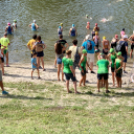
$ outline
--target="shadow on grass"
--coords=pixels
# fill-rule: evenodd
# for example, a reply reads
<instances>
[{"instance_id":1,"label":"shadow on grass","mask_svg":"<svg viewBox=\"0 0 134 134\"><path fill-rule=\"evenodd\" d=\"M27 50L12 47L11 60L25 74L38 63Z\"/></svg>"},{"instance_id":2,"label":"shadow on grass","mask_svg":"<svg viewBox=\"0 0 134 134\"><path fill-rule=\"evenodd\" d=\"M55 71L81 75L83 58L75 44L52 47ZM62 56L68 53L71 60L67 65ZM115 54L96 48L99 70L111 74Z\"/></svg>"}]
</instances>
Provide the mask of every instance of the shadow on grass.
<instances>
[{"instance_id":1,"label":"shadow on grass","mask_svg":"<svg viewBox=\"0 0 134 134\"><path fill-rule=\"evenodd\" d=\"M4 95L6 96L2 95L4 96L0 96L0 98L4 98L8 99L6 98L13 99L18 99L31 100L54 100L51 98L46 98L38 96L34 97L30 97L21 95Z\"/></svg>"}]
</instances>

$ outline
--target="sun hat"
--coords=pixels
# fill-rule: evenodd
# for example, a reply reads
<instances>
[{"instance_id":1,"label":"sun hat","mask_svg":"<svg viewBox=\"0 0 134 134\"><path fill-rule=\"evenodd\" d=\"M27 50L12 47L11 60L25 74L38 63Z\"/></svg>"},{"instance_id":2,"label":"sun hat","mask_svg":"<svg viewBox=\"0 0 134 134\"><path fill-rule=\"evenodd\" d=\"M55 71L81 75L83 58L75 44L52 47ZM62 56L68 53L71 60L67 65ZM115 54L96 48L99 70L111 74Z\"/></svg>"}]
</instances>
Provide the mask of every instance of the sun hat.
<instances>
[{"instance_id":1,"label":"sun hat","mask_svg":"<svg viewBox=\"0 0 134 134\"><path fill-rule=\"evenodd\" d=\"M83 49L82 52L83 54L87 53L86 49Z\"/></svg>"},{"instance_id":2,"label":"sun hat","mask_svg":"<svg viewBox=\"0 0 134 134\"><path fill-rule=\"evenodd\" d=\"M88 35L86 35L85 39L88 40L92 40L92 38L89 33Z\"/></svg>"}]
</instances>

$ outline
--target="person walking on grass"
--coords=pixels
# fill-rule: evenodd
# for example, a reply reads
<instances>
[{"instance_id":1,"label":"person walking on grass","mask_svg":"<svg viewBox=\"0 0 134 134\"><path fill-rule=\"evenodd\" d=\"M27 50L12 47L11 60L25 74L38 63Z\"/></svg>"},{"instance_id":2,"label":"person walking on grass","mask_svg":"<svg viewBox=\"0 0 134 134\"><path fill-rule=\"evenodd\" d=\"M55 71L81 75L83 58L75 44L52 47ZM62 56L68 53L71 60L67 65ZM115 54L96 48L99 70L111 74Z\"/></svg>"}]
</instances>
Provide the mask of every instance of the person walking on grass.
<instances>
[{"instance_id":1,"label":"person walking on grass","mask_svg":"<svg viewBox=\"0 0 134 134\"><path fill-rule=\"evenodd\" d=\"M8 92L4 90L4 88L2 78L2 71L0 69L0 86L2 90L2 94L5 95L9 94L8 93ZM0 65L2 62L1 57L0 59Z\"/></svg>"},{"instance_id":2,"label":"person walking on grass","mask_svg":"<svg viewBox=\"0 0 134 134\"><path fill-rule=\"evenodd\" d=\"M40 59L42 64L43 70L44 71L47 69L44 69L44 52L43 51L46 47L45 43L42 41L41 40L41 36L38 36L37 39L37 41L34 46L33 49L35 49L35 50L37 54L37 63L40 68L41 68L40 65Z\"/></svg>"},{"instance_id":3,"label":"person walking on grass","mask_svg":"<svg viewBox=\"0 0 134 134\"><path fill-rule=\"evenodd\" d=\"M31 79L33 79L33 74L34 70L37 70L38 75L38 79L42 79L40 78L39 67L37 64L36 57L37 57L37 53L35 52L34 52L31 59L32 70L31 73Z\"/></svg>"},{"instance_id":4,"label":"person walking on grass","mask_svg":"<svg viewBox=\"0 0 134 134\"><path fill-rule=\"evenodd\" d=\"M37 35L35 33L30 41L29 39L29 42L27 44L28 49L31 51L31 58L33 53L34 52L36 51L33 49L34 44L35 44L37 39Z\"/></svg>"},{"instance_id":5,"label":"person walking on grass","mask_svg":"<svg viewBox=\"0 0 134 134\"><path fill-rule=\"evenodd\" d=\"M112 49L111 47L110 52L110 54L108 56L109 60L111 63L111 69L112 75L113 87L115 86L115 61L117 57L115 52L113 47Z\"/></svg>"},{"instance_id":6,"label":"person walking on grass","mask_svg":"<svg viewBox=\"0 0 134 134\"><path fill-rule=\"evenodd\" d=\"M75 93L79 93L77 90L77 86L76 81L75 72L73 68L73 61L71 59L71 50L67 50L66 53L66 57L63 58L62 61L63 64L62 65L63 71L65 75L66 79L66 83L67 91L68 93L72 93L73 92L69 90L69 84L70 78L73 82L74 87L74 91Z\"/></svg>"},{"instance_id":7,"label":"person walking on grass","mask_svg":"<svg viewBox=\"0 0 134 134\"><path fill-rule=\"evenodd\" d=\"M64 81L64 75L62 69L61 71L62 67L62 59L64 55L63 51L64 52L65 51L65 47L64 46L63 47L61 43L57 43L55 47L55 52L57 56L57 66L58 64L57 73L57 77L59 82L60 80L60 72L62 72L62 81Z\"/></svg>"},{"instance_id":8,"label":"person walking on grass","mask_svg":"<svg viewBox=\"0 0 134 134\"><path fill-rule=\"evenodd\" d=\"M108 90L108 78L109 66L109 62L110 61L106 60L106 55L103 54L102 57L102 59L98 61L97 62L98 72L97 70L97 75L98 83L97 81L98 92L100 92L100 84L102 79L104 78L104 84L106 88L106 93L107 93L111 92Z\"/></svg>"},{"instance_id":9,"label":"person walking on grass","mask_svg":"<svg viewBox=\"0 0 134 134\"><path fill-rule=\"evenodd\" d=\"M5 32L4 37L3 36L0 40L1 48L1 50L4 50L2 52L5 56L6 54L6 67L10 67L9 64L8 50L8 46L10 45L10 42L8 38L7 37L7 32L6 34Z\"/></svg>"},{"instance_id":10,"label":"person walking on grass","mask_svg":"<svg viewBox=\"0 0 134 134\"><path fill-rule=\"evenodd\" d=\"M90 69L88 62L87 61L87 53L86 49L83 49L82 51L82 55L80 60L79 65L81 71L81 75L82 77L79 84L80 87L83 82L83 86L87 86L85 85L86 81L86 64L88 66L91 71L91 67Z\"/></svg>"},{"instance_id":11,"label":"person walking on grass","mask_svg":"<svg viewBox=\"0 0 134 134\"><path fill-rule=\"evenodd\" d=\"M122 85L122 69L123 65L122 58L122 54L123 53L119 52L117 54L117 59L115 61L115 67L116 77L117 83L117 87L120 87L121 89Z\"/></svg>"}]
</instances>

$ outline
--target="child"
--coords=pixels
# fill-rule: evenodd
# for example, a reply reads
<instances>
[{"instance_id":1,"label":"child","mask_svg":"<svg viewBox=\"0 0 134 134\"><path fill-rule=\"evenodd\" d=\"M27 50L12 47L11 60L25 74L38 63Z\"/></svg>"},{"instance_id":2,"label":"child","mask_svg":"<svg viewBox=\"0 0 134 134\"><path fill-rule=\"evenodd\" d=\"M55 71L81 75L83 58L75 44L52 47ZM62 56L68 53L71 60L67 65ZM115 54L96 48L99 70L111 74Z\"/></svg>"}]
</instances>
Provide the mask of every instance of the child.
<instances>
[{"instance_id":1,"label":"child","mask_svg":"<svg viewBox=\"0 0 134 134\"><path fill-rule=\"evenodd\" d=\"M40 77L39 68L37 64L36 59L37 53L33 53L33 57L31 59L32 70L31 73L31 79L33 79L33 73L35 69L37 69L38 77L38 79L42 79Z\"/></svg>"},{"instance_id":2,"label":"child","mask_svg":"<svg viewBox=\"0 0 134 134\"><path fill-rule=\"evenodd\" d=\"M86 28L87 30L87 34L90 34L90 22L87 22Z\"/></svg>"},{"instance_id":3,"label":"child","mask_svg":"<svg viewBox=\"0 0 134 134\"><path fill-rule=\"evenodd\" d=\"M86 78L86 64L88 66L91 71L91 67L90 69L88 62L87 61L87 53L86 49L84 49L82 50L82 54L79 64L80 68L82 77L79 84L80 87L83 82L83 86L85 86Z\"/></svg>"},{"instance_id":4,"label":"child","mask_svg":"<svg viewBox=\"0 0 134 134\"><path fill-rule=\"evenodd\" d=\"M117 83L117 87L120 87L121 89L122 85L122 69L123 65L122 58L122 54L123 53L119 52L117 54L117 59L115 61L115 68Z\"/></svg>"},{"instance_id":5,"label":"child","mask_svg":"<svg viewBox=\"0 0 134 134\"><path fill-rule=\"evenodd\" d=\"M15 28L17 28L17 20L14 20L13 24L11 25Z\"/></svg>"}]
</instances>

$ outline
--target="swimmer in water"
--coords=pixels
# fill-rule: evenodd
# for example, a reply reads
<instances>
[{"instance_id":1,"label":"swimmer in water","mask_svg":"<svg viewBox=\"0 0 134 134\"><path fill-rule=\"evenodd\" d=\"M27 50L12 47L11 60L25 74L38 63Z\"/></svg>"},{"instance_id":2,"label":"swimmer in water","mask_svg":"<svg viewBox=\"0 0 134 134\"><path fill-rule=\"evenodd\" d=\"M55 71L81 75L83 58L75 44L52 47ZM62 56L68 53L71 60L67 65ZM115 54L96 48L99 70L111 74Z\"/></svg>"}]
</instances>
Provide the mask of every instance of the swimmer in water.
<instances>
[{"instance_id":1,"label":"swimmer in water","mask_svg":"<svg viewBox=\"0 0 134 134\"><path fill-rule=\"evenodd\" d=\"M60 25L63 32L63 23L60 23Z\"/></svg>"},{"instance_id":2,"label":"swimmer in water","mask_svg":"<svg viewBox=\"0 0 134 134\"><path fill-rule=\"evenodd\" d=\"M125 29L124 27L120 33L121 38L123 38L123 37L126 33L125 34Z\"/></svg>"},{"instance_id":3,"label":"swimmer in water","mask_svg":"<svg viewBox=\"0 0 134 134\"><path fill-rule=\"evenodd\" d=\"M36 30L40 27L36 24L36 20L33 20L33 23L29 24L29 28L30 26L32 31L38 31Z\"/></svg>"},{"instance_id":4,"label":"swimmer in water","mask_svg":"<svg viewBox=\"0 0 134 134\"><path fill-rule=\"evenodd\" d=\"M90 22L87 22L86 28L87 30L87 34L90 34Z\"/></svg>"},{"instance_id":5,"label":"swimmer in water","mask_svg":"<svg viewBox=\"0 0 134 134\"><path fill-rule=\"evenodd\" d=\"M14 20L13 25L12 23L12 27L17 28L17 20Z\"/></svg>"},{"instance_id":6,"label":"swimmer in water","mask_svg":"<svg viewBox=\"0 0 134 134\"><path fill-rule=\"evenodd\" d=\"M7 25L5 31L6 33L11 35L13 31L13 28L10 23L7 23Z\"/></svg>"},{"instance_id":7,"label":"swimmer in water","mask_svg":"<svg viewBox=\"0 0 134 134\"><path fill-rule=\"evenodd\" d=\"M86 14L86 19L88 19L88 14Z\"/></svg>"},{"instance_id":8,"label":"swimmer in water","mask_svg":"<svg viewBox=\"0 0 134 134\"><path fill-rule=\"evenodd\" d=\"M77 33L76 31L75 24L72 24L72 28L70 28L69 35L70 36L75 37Z\"/></svg>"},{"instance_id":9,"label":"swimmer in water","mask_svg":"<svg viewBox=\"0 0 134 134\"><path fill-rule=\"evenodd\" d=\"M62 35L62 27L60 25L58 28L58 36Z\"/></svg>"}]
</instances>

